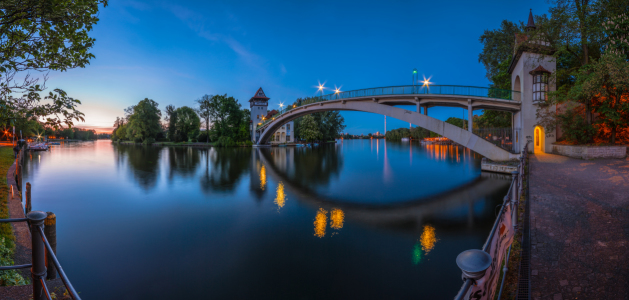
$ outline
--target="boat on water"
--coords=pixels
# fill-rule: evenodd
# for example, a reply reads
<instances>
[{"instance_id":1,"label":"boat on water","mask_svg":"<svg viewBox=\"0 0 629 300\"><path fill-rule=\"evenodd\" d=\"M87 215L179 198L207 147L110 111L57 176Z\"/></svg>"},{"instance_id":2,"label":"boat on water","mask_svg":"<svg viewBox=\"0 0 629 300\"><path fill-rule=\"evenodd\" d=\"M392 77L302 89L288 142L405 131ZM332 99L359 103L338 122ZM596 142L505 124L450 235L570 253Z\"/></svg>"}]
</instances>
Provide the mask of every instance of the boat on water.
<instances>
[{"instance_id":1,"label":"boat on water","mask_svg":"<svg viewBox=\"0 0 629 300\"><path fill-rule=\"evenodd\" d=\"M38 151L47 151L48 149L48 145L45 143L37 143L35 144L29 144L28 147L29 150Z\"/></svg>"}]
</instances>

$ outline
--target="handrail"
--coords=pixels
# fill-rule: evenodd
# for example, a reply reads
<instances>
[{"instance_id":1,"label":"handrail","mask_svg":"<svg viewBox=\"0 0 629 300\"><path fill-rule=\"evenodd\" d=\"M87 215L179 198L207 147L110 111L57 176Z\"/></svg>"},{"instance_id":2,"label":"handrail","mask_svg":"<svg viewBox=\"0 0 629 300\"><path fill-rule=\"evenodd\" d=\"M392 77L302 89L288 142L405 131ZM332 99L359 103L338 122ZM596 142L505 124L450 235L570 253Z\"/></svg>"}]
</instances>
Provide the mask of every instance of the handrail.
<instances>
[{"instance_id":1,"label":"handrail","mask_svg":"<svg viewBox=\"0 0 629 300\"><path fill-rule=\"evenodd\" d=\"M518 91L500 89L483 87L450 85L404 85L400 86L394 86L370 88L342 92L314 97L296 104L278 112L279 113L266 120L256 127L256 131L278 117L294 108L309 104L325 101L345 99L359 97L394 95L413 95L417 94L434 95L450 95L469 96L499 99L513 101L517 101L515 96L519 96L520 92Z\"/></svg>"},{"instance_id":2,"label":"handrail","mask_svg":"<svg viewBox=\"0 0 629 300\"><path fill-rule=\"evenodd\" d=\"M488 237L482 248L483 251L487 252L487 248L492 240L500 220L504 211L504 207L511 199L513 194L516 197L520 197L518 186L523 175L526 159L528 156L528 141L523 150L521 163L518 167L519 172L517 176L513 175L512 181L509 187L509 190L504 198L500 211L495 221ZM472 280L464 278L464 283L454 299L457 300L462 300L472 286ZM514 206L511 212L512 216L517 216L518 211L517 206L519 199L513 199L514 201L510 204ZM507 275L503 273L503 283L501 284L499 292L501 295L504 284L504 277ZM508 249L510 254L511 245ZM506 259L508 263L508 255Z\"/></svg>"},{"instance_id":3,"label":"handrail","mask_svg":"<svg viewBox=\"0 0 629 300\"><path fill-rule=\"evenodd\" d=\"M43 254L51 260L57 270L72 299L76 300L80 300L80 297L68 279L50 245L43 230L43 226L31 223L31 219L27 218L16 218L12 219L0 219L0 223L19 222L29 222L31 228L36 228L46 249ZM33 264L21 264L23 265L0 266L0 271L27 268L31 268L31 272L34 278L38 279L43 289L45 298L52 300L47 286L43 276L40 274L35 274L34 271ZM33 259L36 256L33 250ZM42 262L46 260L45 258L41 258ZM43 223L43 219L38 221ZM45 274L45 266L44 270L43 274ZM35 287L34 282L33 285Z\"/></svg>"},{"instance_id":4,"label":"handrail","mask_svg":"<svg viewBox=\"0 0 629 300\"><path fill-rule=\"evenodd\" d=\"M76 300L80 300L78 294L70 282L62 268L47 239L46 238L42 227L36 227L41 235L42 240L48 252L49 257L57 269L62 280L72 298Z\"/></svg>"}]
</instances>

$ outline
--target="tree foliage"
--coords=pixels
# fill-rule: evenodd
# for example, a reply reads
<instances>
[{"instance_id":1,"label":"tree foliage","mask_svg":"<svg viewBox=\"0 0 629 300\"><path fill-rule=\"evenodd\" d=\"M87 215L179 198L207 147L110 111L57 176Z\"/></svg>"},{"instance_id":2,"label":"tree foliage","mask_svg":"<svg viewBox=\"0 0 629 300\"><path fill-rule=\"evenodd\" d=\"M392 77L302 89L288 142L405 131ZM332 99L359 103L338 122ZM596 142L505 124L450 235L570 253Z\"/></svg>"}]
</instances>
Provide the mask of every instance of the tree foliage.
<instances>
[{"instance_id":1,"label":"tree foliage","mask_svg":"<svg viewBox=\"0 0 629 300\"><path fill-rule=\"evenodd\" d=\"M187 141L191 141L195 140L199 133L200 127L200 119L196 113L191 107L183 106L176 109L175 113L176 113L174 140L172 140L176 142Z\"/></svg>"},{"instance_id":2,"label":"tree foliage","mask_svg":"<svg viewBox=\"0 0 629 300\"><path fill-rule=\"evenodd\" d=\"M151 99L146 98L140 101L137 105L133 106L132 112L129 117L129 121L127 125L127 130L126 134L128 139L138 142L143 142L147 139L156 139L158 134L161 132L161 112L158 108L159 104Z\"/></svg>"},{"instance_id":3,"label":"tree foliage","mask_svg":"<svg viewBox=\"0 0 629 300\"><path fill-rule=\"evenodd\" d=\"M205 125L206 131L206 142L209 142L209 133L212 117L215 113L215 108L212 100L212 96L206 94L199 99L195 101L199 106L198 111L199 116L203 122L203 125Z\"/></svg>"},{"instance_id":4,"label":"tree foliage","mask_svg":"<svg viewBox=\"0 0 629 300\"><path fill-rule=\"evenodd\" d=\"M301 117L299 137L304 140L310 143L322 139L323 135L319 129L319 127L313 115L305 115L307 116Z\"/></svg>"},{"instance_id":5,"label":"tree foliage","mask_svg":"<svg viewBox=\"0 0 629 300\"><path fill-rule=\"evenodd\" d=\"M107 6L107 0L85 0L81 1L61 0L42 1L38 0L2 0L0 4L0 75L0 123L11 125L18 119L42 118L47 125L58 127L63 123L71 127L74 121L83 121L83 114L75 108L81 101L68 96L64 90L56 89L45 97L39 94L45 90L46 75L41 78L31 76L28 71L65 71L72 68L85 67L94 56L89 51L95 41L88 34L92 27L98 20L97 16L99 5ZM42 105L44 99L47 103ZM42 79L43 84L38 83Z\"/></svg>"},{"instance_id":6,"label":"tree foliage","mask_svg":"<svg viewBox=\"0 0 629 300\"><path fill-rule=\"evenodd\" d=\"M601 58L594 62L581 68L577 76L575 84L565 96L568 99L581 102L589 101L594 112L598 114L596 121L603 125L611 131L609 143L614 144L616 141L616 133L629 125L629 63L624 56L619 54L608 51Z\"/></svg>"}]
</instances>

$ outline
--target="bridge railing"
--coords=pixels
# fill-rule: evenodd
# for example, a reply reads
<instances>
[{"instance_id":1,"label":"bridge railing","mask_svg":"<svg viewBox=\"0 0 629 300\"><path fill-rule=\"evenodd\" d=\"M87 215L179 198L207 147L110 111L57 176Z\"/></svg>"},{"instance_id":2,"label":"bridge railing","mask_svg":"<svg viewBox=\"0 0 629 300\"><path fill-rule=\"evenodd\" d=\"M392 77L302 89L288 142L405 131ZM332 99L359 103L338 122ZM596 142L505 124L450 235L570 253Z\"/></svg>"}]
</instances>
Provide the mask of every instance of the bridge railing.
<instances>
[{"instance_id":1,"label":"bridge railing","mask_svg":"<svg viewBox=\"0 0 629 300\"><path fill-rule=\"evenodd\" d=\"M489 98L516 101L520 99L520 92L516 91L492 88L467 86L441 85L410 85L406 86L396 86L372 88L348 91L314 97L307 100L302 100L295 103L295 104L279 110L277 114L268 119L263 120L256 128L259 129L283 114L297 107L305 105L324 101L348 99L350 98L380 96L393 95L415 95L419 94L432 95L448 95L467 96Z\"/></svg>"},{"instance_id":2,"label":"bridge railing","mask_svg":"<svg viewBox=\"0 0 629 300\"><path fill-rule=\"evenodd\" d=\"M521 137L521 128L477 128L472 130L473 133L481 138L486 140L491 143L499 147L512 153L520 153L519 144L519 140Z\"/></svg>"}]
</instances>

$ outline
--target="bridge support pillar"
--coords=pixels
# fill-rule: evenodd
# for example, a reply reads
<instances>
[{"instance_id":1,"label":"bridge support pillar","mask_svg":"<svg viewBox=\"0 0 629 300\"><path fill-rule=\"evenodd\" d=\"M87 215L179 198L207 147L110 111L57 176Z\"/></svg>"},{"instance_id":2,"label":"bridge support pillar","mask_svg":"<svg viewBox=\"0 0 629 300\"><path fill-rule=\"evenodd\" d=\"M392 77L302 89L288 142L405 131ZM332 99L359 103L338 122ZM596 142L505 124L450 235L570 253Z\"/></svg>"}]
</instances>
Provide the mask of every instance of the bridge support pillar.
<instances>
[{"instance_id":1,"label":"bridge support pillar","mask_svg":"<svg viewBox=\"0 0 629 300\"><path fill-rule=\"evenodd\" d=\"M469 132L473 132L473 112L472 103L471 99L468 99L468 130Z\"/></svg>"},{"instance_id":2,"label":"bridge support pillar","mask_svg":"<svg viewBox=\"0 0 629 300\"><path fill-rule=\"evenodd\" d=\"M424 115L426 115L427 117L428 113L428 106L426 106L428 105L424 106Z\"/></svg>"},{"instance_id":3,"label":"bridge support pillar","mask_svg":"<svg viewBox=\"0 0 629 300\"><path fill-rule=\"evenodd\" d=\"M421 113L421 109L420 104L418 101L416 104L416 111L419 113Z\"/></svg>"}]
</instances>

